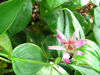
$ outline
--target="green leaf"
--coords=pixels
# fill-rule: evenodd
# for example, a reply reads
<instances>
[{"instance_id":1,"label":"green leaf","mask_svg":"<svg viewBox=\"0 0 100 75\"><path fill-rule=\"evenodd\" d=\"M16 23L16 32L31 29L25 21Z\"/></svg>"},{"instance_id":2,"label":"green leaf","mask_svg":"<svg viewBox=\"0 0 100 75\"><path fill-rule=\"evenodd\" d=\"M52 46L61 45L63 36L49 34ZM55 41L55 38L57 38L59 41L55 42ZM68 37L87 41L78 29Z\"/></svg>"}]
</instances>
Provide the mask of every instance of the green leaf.
<instances>
[{"instance_id":1,"label":"green leaf","mask_svg":"<svg viewBox=\"0 0 100 75\"><path fill-rule=\"evenodd\" d=\"M49 66L45 66L47 67L43 67L37 74L38 75L51 75L50 71L51 73L51 67ZM52 71L52 75L62 75L58 73L60 72L57 72L54 68Z\"/></svg>"},{"instance_id":2,"label":"green leaf","mask_svg":"<svg viewBox=\"0 0 100 75\"><path fill-rule=\"evenodd\" d=\"M65 17L64 19L65 14L64 16L64 12L61 7L58 12L59 12L59 16L57 18L57 26L55 30L58 29L62 34L64 31L65 22L64 24Z\"/></svg>"},{"instance_id":3,"label":"green leaf","mask_svg":"<svg viewBox=\"0 0 100 75\"><path fill-rule=\"evenodd\" d=\"M83 75L77 70L75 70L75 75Z\"/></svg>"},{"instance_id":4,"label":"green leaf","mask_svg":"<svg viewBox=\"0 0 100 75\"><path fill-rule=\"evenodd\" d=\"M62 34L64 32L65 22L65 20L64 15L65 15L63 10L60 10L59 13L59 15L57 19L57 26L55 30L58 29ZM62 56L63 52L64 51L57 51L59 56ZM57 43L60 47L61 45L61 44L57 39Z\"/></svg>"},{"instance_id":5,"label":"green leaf","mask_svg":"<svg viewBox=\"0 0 100 75\"><path fill-rule=\"evenodd\" d=\"M31 0L32 4L33 6L36 0Z\"/></svg>"},{"instance_id":6,"label":"green leaf","mask_svg":"<svg viewBox=\"0 0 100 75\"><path fill-rule=\"evenodd\" d=\"M17 15L15 20L9 30L10 34L13 35L19 32L25 28L28 24L30 21L32 14L32 5L31 0L27 0L23 5L19 11L19 13Z\"/></svg>"},{"instance_id":7,"label":"green leaf","mask_svg":"<svg viewBox=\"0 0 100 75\"><path fill-rule=\"evenodd\" d=\"M87 4L90 0L72 0L70 1L74 4L72 5L75 5L76 8L79 8Z\"/></svg>"},{"instance_id":8,"label":"green leaf","mask_svg":"<svg viewBox=\"0 0 100 75\"><path fill-rule=\"evenodd\" d=\"M67 36L67 34L71 35L72 36L75 31L75 30L80 29L79 34L77 37L78 39L83 38L85 38L85 36L82 28L80 24L74 15L69 9L65 9L65 26L66 24L65 31L65 36Z\"/></svg>"},{"instance_id":9,"label":"green leaf","mask_svg":"<svg viewBox=\"0 0 100 75\"><path fill-rule=\"evenodd\" d=\"M100 44L100 37L99 32L100 34L100 28L95 25L94 24L93 31L94 35L98 43Z\"/></svg>"},{"instance_id":10,"label":"green leaf","mask_svg":"<svg viewBox=\"0 0 100 75\"><path fill-rule=\"evenodd\" d=\"M97 41L96 40L93 32L89 33L86 37L86 39L92 40L93 42L97 43Z\"/></svg>"},{"instance_id":11,"label":"green leaf","mask_svg":"<svg viewBox=\"0 0 100 75\"><path fill-rule=\"evenodd\" d=\"M59 17L64 14L62 14L62 10L63 9L59 8L51 12L47 11L42 5L41 7L40 14L42 19L44 20L51 30L52 32L56 33L57 25L58 24L60 23L61 24L60 27L63 27L61 23L63 22L60 22L64 20L59 21ZM61 29L60 28L60 30L61 30Z\"/></svg>"},{"instance_id":12,"label":"green leaf","mask_svg":"<svg viewBox=\"0 0 100 75\"><path fill-rule=\"evenodd\" d=\"M46 8L50 10L51 10L55 8L56 8L61 5L65 2L67 1L65 0L43 0L43 4L44 3Z\"/></svg>"},{"instance_id":13,"label":"green leaf","mask_svg":"<svg viewBox=\"0 0 100 75\"><path fill-rule=\"evenodd\" d=\"M98 75L100 74L91 69L85 66L81 66L71 65L75 70L80 72L81 74L82 75ZM80 74L77 74L77 71L75 75L78 75Z\"/></svg>"},{"instance_id":14,"label":"green leaf","mask_svg":"<svg viewBox=\"0 0 100 75\"><path fill-rule=\"evenodd\" d=\"M61 60L62 59L58 57L57 59L56 57L55 64L56 64L60 62Z\"/></svg>"},{"instance_id":15,"label":"green leaf","mask_svg":"<svg viewBox=\"0 0 100 75\"><path fill-rule=\"evenodd\" d=\"M15 48L13 52L12 53L12 63L14 72L18 75L30 75L34 74L40 70L43 66L44 65L50 65L46 63L44 63L44 57L42 53L42 50L37 46L33 44L29 43L24 43L26 44L22 44Z\"/></svg>"},{"instance_id":16,"label":"green leaf","mask_svg":"<svg viewBox=\"0 0 100 75\"><path fill-rule=\"evenodd\" d=\"M73 11L75 11L77 7L75 6L71 0L69 0L69 1L64 3L63 5L62 3L62 8L67 8Z\"/></svg>"},{"instance_id":17,"label":"green leaf","mask_svg":"<svg viewBox=\"0 0 100 75\"><path fill-rule=\"evenodd\" d=\"M1 35L0 36L0 49L1 47L0 53L3 53L8 55L11 56L12 50L12 46L9 38L7 34L5 33Z\"/></svg>"},{"instance_id":18,"label":"green leaf","mask_svg":"<svg viewBox=\"0 0 100 75\"><path fill-rule=\"evenodd\" d=\"M52 32L56 33L56 29L58 29L62 32L63 32L64 24L64 19L63 21L64 17L64 16L62 8L60 7L54 10L50 11L46 9L45 4L44 6L45 1L42 1L41 3L40 10L40 14L41 18L45 21L51 30ZM55 1L56 2L59 1L57 2L61 1L62 2L67 0L56 0ZM54 1L50 0L51 1L50 2L54 3L55 2ZM48 0L46 0L48 1L50 1ZM50 4L51 6L51 3ZM54 5L55 5L56 4L54 4ZM53 9L53 8L52 7L52 9Z\"/></svg>"},{"instance_id":19,"label":"green leaf","mask_svg":"<svg viewBox=\"0 0 100 75\"><path fill-rule=\"evenodd\" d=\"M85 33L89 33L88 32L90 29L90 23L80 14L76 12L73 12L74 15L79 22L83 29Z\"/></svg>"},{"instance_id":20,"label":"green leaf","mask_svg":"<svg viewBox=\"0 0 100 75\"><path fill-rule=\"evenodd\" d=\"M5 2L0 5L0 34L1 34L6 31L8 30L8 29L13 23L16 18L16 17L24 3L27 1L25 0L20 0L22 1L16 0L11 0L6 2Z\"/></svg>"},{"instance_id":21,"label":"green leaf","mask_svg":"<svg viewBox=\"0 0 100 75\"><path fill-rule=\"evenodd\" d=\"M95 26L96 24L99 28L100 26L100 7L96 7L94 10L94 16Z\"/></svg>"},{"instance_id":22,"label":"green leaf","mask_svg":"<svg viewBox=\"0 0 100 75\"><path fill-rule=\"evenodd\" d=\"M69 66L72 64L68 64L60 62L60 63L57 64L60 66L70 74L68 75L74 75L74 70L72 66Z\"/></svg>"},{"instance_id":23,"label":"green leaf","mask_svg":"<svg viewBox=\"0 0 100 75\"><path fill-rule=\"evenodd\" d=\"M69 75L63 68L57 65L54 65L53 67L52 74L51 73L51 67L50 66L46 66L41 69L37 74L37 75Z\"/></svg>"},{"instance_id":24,"label":"green leaf","mask_svg":"<svg viewBox=\"0 0 100 75\"><path fill-rule=\"evenodd\" d=\"M100 50L97 45L93 42L89 40L87 40L87 44L83 46L80 48L78 49L84 53L84 55L80 56L79 55L75 55L75 59L81 61L85 63L95 70L100 73Z\"/></svg>"}]
</instances>

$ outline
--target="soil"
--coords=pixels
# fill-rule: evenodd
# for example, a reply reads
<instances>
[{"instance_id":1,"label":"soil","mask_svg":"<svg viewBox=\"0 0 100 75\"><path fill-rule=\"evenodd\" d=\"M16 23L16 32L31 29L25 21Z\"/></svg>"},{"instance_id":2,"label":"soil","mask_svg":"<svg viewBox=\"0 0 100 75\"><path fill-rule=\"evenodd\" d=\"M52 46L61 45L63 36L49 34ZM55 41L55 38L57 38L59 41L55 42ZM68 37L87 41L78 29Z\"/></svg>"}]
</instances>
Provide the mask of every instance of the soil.
<instances>
[{"instance_id":1,"label":"soil","mask_svg":"<svg viewBox=\"0 0 100 75\"><path fill-rule=\"evenodd\" d=\"M79 9L77 9L75 10L83 16L87 16L92 9L94 6L95 8L95 3L94 5L91 1L86 5L84 6Z\"/></svg>"},{"instance_id":2,"label":"soil","mask_svg":"<svg viewBox=\"0 0 100 75\"><path fill-rule=\"evenodd\" d=\"M29 22L28 27L32 26L33 24L35 28L35 26L36 26L38 22L40 26L38 26L42 29L40 30L44 30L42 32L46 35L48 35L50 33L50 29L49 28L46 24L40 17L40 4L37 2L35 2L34 6L32 8L32 15L30 23Z\"/></svg>"},{"instance_id":3,"label":"soil","mask_svg":"<svg viewBox=\"0 0 100 75\"><path fill-rule=\"evenodd\" d=\"M32 10L32 17L31 21L35 23L35 22L39 22L40 20L40 6L38 2L36 2L33 7Z\"/></svg>"}]
</instances>

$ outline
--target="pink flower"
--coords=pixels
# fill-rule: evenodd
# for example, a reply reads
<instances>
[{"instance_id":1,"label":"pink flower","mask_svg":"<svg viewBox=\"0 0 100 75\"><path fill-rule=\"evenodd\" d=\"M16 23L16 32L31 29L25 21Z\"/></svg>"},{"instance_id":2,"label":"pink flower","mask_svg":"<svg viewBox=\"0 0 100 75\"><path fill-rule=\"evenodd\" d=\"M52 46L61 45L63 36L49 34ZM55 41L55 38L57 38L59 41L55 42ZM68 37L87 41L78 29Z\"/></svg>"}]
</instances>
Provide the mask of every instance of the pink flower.
<instances>
[{"instance_id":1,"label":"pink flower","mask_svg":"<svg viewBox=\"0 0 100 75\"><path fill-rule=\"evenodd\" d=\"M56 36L57 40L63 45L61 46L48 46L48 49L55 50L62 50L66 52L63 54L63 59L64 63L65 63L69 64L70 62L70 53L73 54L79 55L83 55L85 54L80 51L76 51L75 49L79 48L87 43L88 42L84 39L76 40L76 36L78 35L79 29L77 29L74 33L72 37L72 39L68 34L67 37L69 38L68 42L65 37L60 31L56 30L58 34Z\"/></svg>"}]
</instances>

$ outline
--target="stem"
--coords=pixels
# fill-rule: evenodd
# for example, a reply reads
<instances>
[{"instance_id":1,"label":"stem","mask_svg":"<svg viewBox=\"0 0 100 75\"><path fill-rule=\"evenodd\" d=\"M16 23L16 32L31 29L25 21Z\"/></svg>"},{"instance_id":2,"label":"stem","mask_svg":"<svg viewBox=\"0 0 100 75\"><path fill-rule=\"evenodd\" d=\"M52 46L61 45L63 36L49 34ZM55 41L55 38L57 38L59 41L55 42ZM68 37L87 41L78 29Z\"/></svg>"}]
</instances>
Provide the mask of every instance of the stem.
<instances>
[{"instance_id":1,"label":"stem","mask_svg":"<svg viewBox=\"0 0 100 75\"><path fill-rule=\"evenodd\" d=\"M4 58L0 57L0 60L4 61L8 63L11 63L11 61Z\"/></svg>"},{"instance_id":2,"label":"stem","mask_svg":"<svg viewBox=\"0 0 100 75\"><path fill-rule=\"evenodd\" d=\"M7 55L3 53L0 53L0 56L2 56L9 59L10 60L12 59Z\"/></svg>"}]
</instances>

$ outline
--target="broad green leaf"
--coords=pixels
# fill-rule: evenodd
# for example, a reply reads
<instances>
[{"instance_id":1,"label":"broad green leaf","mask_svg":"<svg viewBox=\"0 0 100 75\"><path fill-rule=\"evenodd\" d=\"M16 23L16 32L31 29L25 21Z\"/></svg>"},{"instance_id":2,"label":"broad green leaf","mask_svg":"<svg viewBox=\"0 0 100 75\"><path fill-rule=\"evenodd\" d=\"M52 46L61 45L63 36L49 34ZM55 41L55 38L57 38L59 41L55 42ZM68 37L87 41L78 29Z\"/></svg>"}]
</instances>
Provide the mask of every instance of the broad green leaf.
<instances>
[{"instance_id":1,"label":"broad green leaf","mask_svg":"<svg viewBox=\"0 0 100 75\"><path fill-rule=\"evenodd\" d=\"M20 10L23 5L27 0L20 0L22 1L16 0L11 0L6 2L5 2L0 5L0 34L1 34L6 31L7 31L7 30L13 23L16 18L16 17Z\"/></svg>"},{"instance_id":2,"label":"broad green leaf","mask_svg":"<svg viewBox=\"0 0 100 75\"><path fill-rule=\"evenodd\" d=\"M36 0L31 0L32 4L33 6Z\"/></svg>"},{"instance_id":3,"label":"broad green leaf","mask_svg":"<svg viewBox=\"0 0 100 75\"><path fill-rule=\"evenodd\" d=\"M72 36L75 31L75 30L80 29L79 34L77 37L78 39L83 38L85 38L85 36L82 28L79 22L74 15L69 9L65 9L65 26L66 24L65 31L65 36L69 35L68 34Z\"/></svg>"},{"instance_id":4,"label":"broad green leaf","mask_svg":"<svg viewBox=\"0 0 100 75\"><path fill-rule=\"evenodd\" d=\"M79 8L87 4L90 0L72 0L70 1L74 4L72 5L75 5L76 8Z\"/></svg>"},{"instance_id":5,"label":"broad green leaf","mask_svg":"<svg viewBox=\"0 0 100 75\"><path fill-rule=\"evenodd\" d=\"M12 63L14 72L18 75L30 75L34 74L40 70L43 66L44 65L49 65L43 62L46 60L44 60L44 56L43 56L41 48L40 48L37 46L33 44L29 43L24 43L26 44L22 44L15 48L13 52L12 53Z\"/></svg>"},{"instance_id":6,"label":"broad green leaf","mask_svg":"<svg viewBox=\"0 0 100 75\"><path fill-rule=\"evenodd\" d=\"M77 70L76 69L74 74L77 75L83 75Z\"/></svg>"},{"instance_id":7,"label":"broad green leaf","mask_svg":"<svg viewBox=\"0 0 100 75\"><path fill-rule=\"evenodd\" d=\"M19 13L17 15L15 20L12 24L12 25L9 30L10 34L13 35L19 32L25 28L28 24L31 18L32 14L32 5L31 0L27 0L23 5L19 11Z\"/></svg>"},{"instance_id":8,"label":"broad green leaf","mask_svg":"<svg viewBox=\"0 0 100 75\"><path fill-rule=\"evenodd\" d=\"M52 11L49 11L46 8L44 4L45 1L43 1L41 2L41 6L40 6L40 15L41 17L47 24L48 25L52 32L56 33L56 29L60 30L63 33L63 29L64 29L64 14L63 14L63 11L61 7L58 8ZM50 2L54 3L54 1L51 0ZM64 0L58 0L58 1L64 1ZM55 1L55 2L57 2ZM48 0L49 1L49 0ZM51 5L51 4L50 5Z\"/></svg>"},{"instance_id":9,"label":"broad green leaf","mask_svg":"<svg viewBox=\"0 0 100 75\"><path fill-rule=\"evenodd\" d=\"M68 0L44 0L43 3L45 3L45 7L50 10L54 9L55 8L56 8L61 5Z\"/></svg>"},{"instance_id":10,"label":"broad green leaf","mask_svg":"<svg viewBox=\"0 0 100 75\"><path fill-rule=\"evenodd\" d=\"M80 14L76 12L73 12L74 15L79 22L83 29L86 35L86 32L87 34L90 29L90 23Z\"/></svg>"},{"instance_id":11,"label":"broad green leaf","mask_svg":"<svg viewBox=\"0 0 100 75\"><path fill-rule=\"evenodd\" d=\"M61 10L58 12L60 13L57 19L57 28L54 30L58 29L62 34L64 32L65 22L64 12L65 11ZM62 55L63 52L61 51L57 51L59 56L63 56ZM60 47L61 45L61 44L58 40L57 43Z\"/></svg>"},{"instance_id":12,"label":"broad green leaf","mask_svg":"<svg viewBox=\"0 0 100 75\"><path fill-rule=\"evenodd\" d=\"M71 65L72 64L61 63L61 62L57 64L60 66L64 69L70 74L68 75L74 75L74 71L75 72L73 67L69 65Z\"/></svg>"},{"instance_id":13,"label":"broad green leaf","mask_svg":"<svg viewBox=\"0 0 100 75\"><path fill-rule=\"evenodd\" d=\"M43 19L49 27L52 32L56 33L56 29L57 29L57 24L59 24L61 28L60 30L62 31L63 26L62 25L61 23L62 23L61 21L63 21L63 20L59 19L59 18L62 15L62 9L61 8L59 8L51 12L50 12L47 10L43 6L41 6L40 14L42 19ZM59 22L59 20L62 20ZM61 25L60 24L61 24Z\"/></svg>"},{"instance_id":14,"label":"broad green leaf","mask_svg":"<svg viewBox=\"0 0 100 75\"><path fill-rule=\"evenodd\" d=\"M93 32L89 33L86 37L86 39L92 40L93 42L97 43L97 41L96 40Z\"/></svg>"},{"instance_id":15,"label":"broad green leaf","mask_svg":"<svg viewBox=\"0 0 100 75\"><path fill-rule=\"evenodd\" d=\"M35 74L40 75L51 75L51 67L49 66L45 66L47 67L43 67L38 73ZM60 72L57 72L53 67L52 74L53 75L62 75L58 73Z\"/></svg>"},{"instance_id":16,"label":"broad green leaf","mask_svg":"<svg viewBox=\"0 0 100 75\"><path fill-rule=\"evenodd\" d=\"M83 62L88 65L96 71L100 73L100 50L97 45L93 42L89 40L87 40L87 44L78 49L84 53L84 55L80 56L79 55L75 55L75 59Z\"/></svg>"},{"instance_id":17,"label":"broad green leaf","mask_svg":"<svg viewBox=\"0 0 100 75\"><path fill-rule=\"evenodd\" d=\"M0 46L1 50L0 48L0 53L3 53L11 56L12 50L12 48L10 40L7 34L5 33L1 35L0 36Z\"/></svg>"},{"instance_id":18,"label":"broad green leaf","mask_svg":"<svg viewBox=\"0 0 100 75\"><path fill-rule=\"evenodd\" d=\"M64 20L65 22L64 14L63 10L59 9L58 13L59 11L59 16L57 18L57 28L55 29L57 29L61 32L63 33L64 31L65 24Z\"/></svg>"},{"instance_id":19,"label":"broad green leaf","mask_svg":"<svg viewBox=\"0 0 100 75\"><path fill-rule=\"evenodd\" d=\"M73 11L75 11L77 7L75 6L71 0L69 0L69 1L64 3L63 5L62 3L62 8L67 8Z\"/></svg>"},{"instance_id":20,"label":"broad green leaf","mask_svg":"<svg viewBox=\"0 0 100 75\"><path fill-rule=\"evenodd\" d=\"M100 44L98 44L99 49L100 48Z\"/></svg>"},{"instance_id":21,"label":"broad green leaf","mask_svg":"<svg viewBox=\"0 0 100 75\"><path fill-rule=\"evenodd\" d=\"M98 43L100 44L100 34L99 36L100 32L100 28L95 25L94 24L93 31L94 35Z\"/></svg>"},{"instance_id":22,"label":"broad green leaf","mask_svg":"<svg viewBox=\"0 0 100 75\"><path fill-rule=\"evenodd\" d=\"M99 28L100 26L100 7L96 7L94 10L94 16L95 26L96 24Z\"/></svg>"},{"instance_id":23,"label":"broad green leaf","mask_svg":"<svg viewBox=\"0 0 100 75\"><path fill-rule=\"evenodd\" d=\"M95 5L100 6L100 0L91 0Z\"/></svg>"},{"instance_id":24,"label":"broad green leaf","mask_svg":"<svg viewBox=\"0 0 100 75\"><path fill-rule=\"evenodd\" d=\"M69 75L63 68L57 65L54 65L52 71L51 70L51 66L46 66L41 69L37 74L38 75Z\"/></svg>"},{"instance_id":25,"label":"broad green leaf","mask_svg":"<svg viewBox=\"0 0 100 75\"><path fill-rule=\"evenodd\" d=\"M56 64L60 62L62 60L59 58L60 57L56 58L55 63Z\"/></svg>"},{"instance_id":26,"label":"broad green leaf","mask_svg":"<svg viewBox=\"0 0 100 75\"><path fill-rule=\"evenodd\" d=\"M100 74L91 69L85 66L81 66L71 65L73 68L81 73L81 75L98 75ZM80 75L76 73L75 73L75 75Z\"/></svg>"}]
</instances>

